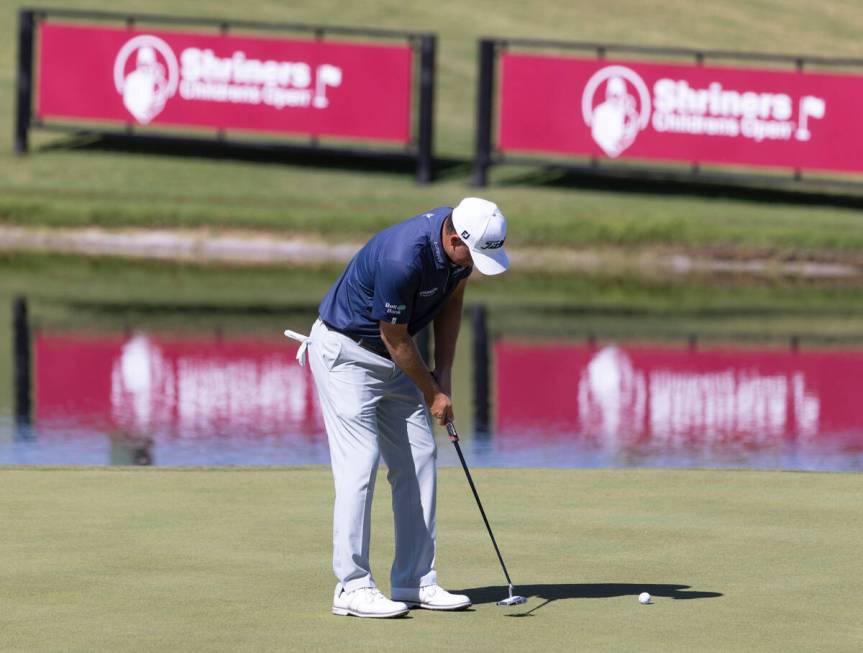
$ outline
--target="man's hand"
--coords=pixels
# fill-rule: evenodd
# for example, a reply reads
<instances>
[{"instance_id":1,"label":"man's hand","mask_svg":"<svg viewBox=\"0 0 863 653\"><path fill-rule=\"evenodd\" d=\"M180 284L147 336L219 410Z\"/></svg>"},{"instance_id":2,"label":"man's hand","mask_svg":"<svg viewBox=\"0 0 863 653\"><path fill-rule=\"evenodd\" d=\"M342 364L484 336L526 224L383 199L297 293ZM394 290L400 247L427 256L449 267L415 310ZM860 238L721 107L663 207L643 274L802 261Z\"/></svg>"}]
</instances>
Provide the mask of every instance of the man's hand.
<instances>
[{"instance_id":1,"label":"man's hand","mask_svg":"<svg viewBox=\"0 0 863 653\"><path fill-rule=\"evenodd\" d=\"M442 391L435 393L429 405L429 409L432 416L440 426L445 426L447 422L452 421L454 417L452 407L452 402L450 396Z\"/></svg>"}]
</instances>

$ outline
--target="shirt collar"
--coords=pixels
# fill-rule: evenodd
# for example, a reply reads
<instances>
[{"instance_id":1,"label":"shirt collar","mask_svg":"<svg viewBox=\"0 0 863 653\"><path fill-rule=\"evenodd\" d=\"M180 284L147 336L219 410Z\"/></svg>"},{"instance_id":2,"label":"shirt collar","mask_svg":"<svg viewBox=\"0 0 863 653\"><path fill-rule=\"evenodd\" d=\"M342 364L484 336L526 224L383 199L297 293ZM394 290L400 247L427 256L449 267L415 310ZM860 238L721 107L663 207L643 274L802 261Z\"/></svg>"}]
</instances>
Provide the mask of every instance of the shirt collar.
<instances>
[{"instance_id":1,"label":"shirt collar","mask_svg":"<svg viewBox=\"0 0 863 653\"><path fill-rule=\"evenodd\" d=\"M446 255L443 246L441 235L444 221L452 212L452 208L446 207L446 210L442 210L435 218L429 220L431 233L429 235L429 239L432 246L432 254L436 269L443 270L453 265Z\"/></svg>"},{"instance_id":2,"label":"shirt collar","mask_svg":"<svg viewBox=\"0 0 863 653\"><path fill-rule=\"evenodd\" d=\"M442 239L441 235L444 222L446 218L452 215L453 208L445 207L436 218L430 218L428 223L431 223L432 230L429 235L429 239L432 245L432 252L436 270L442 270L447 269L451 273L458 273L467 270L471 270L470 266L463 267L451 261L447 256L443 247Z\"/></svg>"}]
</instances>

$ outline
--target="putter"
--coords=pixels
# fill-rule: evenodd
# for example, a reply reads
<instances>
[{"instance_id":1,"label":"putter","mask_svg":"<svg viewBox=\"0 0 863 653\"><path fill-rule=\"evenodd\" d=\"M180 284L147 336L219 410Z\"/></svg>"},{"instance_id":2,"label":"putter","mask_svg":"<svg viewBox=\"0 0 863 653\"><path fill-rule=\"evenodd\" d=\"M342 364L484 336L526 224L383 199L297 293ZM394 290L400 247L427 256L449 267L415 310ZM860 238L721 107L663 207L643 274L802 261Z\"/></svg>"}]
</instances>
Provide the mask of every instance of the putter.
<instances>
[{"instance_id":1,"label":"putter","mask_svg":"<svg viewBox=\"0 0 863 653\"><path fill-rule=\"evenodd\" d=\"M526 603L527 599L519 595L514 595L513 590L513 585L496 541L482 505L464 457L460 447L458 434L453 422L448 421L446 426L450 441L453 443L482 517L493 544L494 548L508 584L508 597L497 601L497 606L510 606Z\"/></svg>"}]
</instances>

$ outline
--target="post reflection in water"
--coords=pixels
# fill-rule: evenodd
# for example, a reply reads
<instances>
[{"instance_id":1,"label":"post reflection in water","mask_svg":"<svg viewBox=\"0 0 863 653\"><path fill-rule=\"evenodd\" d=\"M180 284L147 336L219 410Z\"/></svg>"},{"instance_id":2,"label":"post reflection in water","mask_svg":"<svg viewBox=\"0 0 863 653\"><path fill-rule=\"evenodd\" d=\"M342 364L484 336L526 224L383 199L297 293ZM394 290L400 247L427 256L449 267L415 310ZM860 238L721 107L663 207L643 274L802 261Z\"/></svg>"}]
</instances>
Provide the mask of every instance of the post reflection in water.
<instances>
[{"instance_id":1,"label":"post reflection in water","mask_svg":"<svg viewBox=\"0 0 863 653\"><path fill-rule=\"evenodd\" d=\"M715 466L863 470L863 416L856 405L863 383L863 351L792 351L719 348L700 351L675 347L609 346L600 348L562 343L525 343L502 338L493 347L495 414L491 438L466 437L472 464L494 466ZM296 345L283 339L160 336L138 333L130 336L42 333L35 338L35 438L0 445L0 462L31 464L125 464L192 465L328 463L327 443L310 374L295 361ZM444 442L440 448L440 464L459 464Z\"/></svg>"}]
</instances>

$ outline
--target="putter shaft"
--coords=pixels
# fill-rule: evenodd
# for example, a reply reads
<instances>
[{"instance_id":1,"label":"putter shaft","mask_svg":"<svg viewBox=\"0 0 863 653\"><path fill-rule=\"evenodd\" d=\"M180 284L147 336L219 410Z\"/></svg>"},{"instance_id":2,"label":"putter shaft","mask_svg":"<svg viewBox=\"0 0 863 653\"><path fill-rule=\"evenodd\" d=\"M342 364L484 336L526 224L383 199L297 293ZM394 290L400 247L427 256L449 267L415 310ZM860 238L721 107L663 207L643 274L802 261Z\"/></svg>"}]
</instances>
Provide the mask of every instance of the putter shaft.
<instances>
[{"instance_id":1,"label":"putter shaft","mask_svg":"<svg viewBox=\"0 0 863 653\"><path fill-rule=\"evenodd\" d=\"M454 424L450 421L446 425L450 440L454 445L469 484L485 525L493 544L494 548L508 584L510 600L513 598L513 585L506 567L501 553L491 528L480 499L471 475L460 447L458 434ZM517 597L521 603L526 600L522 597Z\"/></svg>"}]
</instances>

